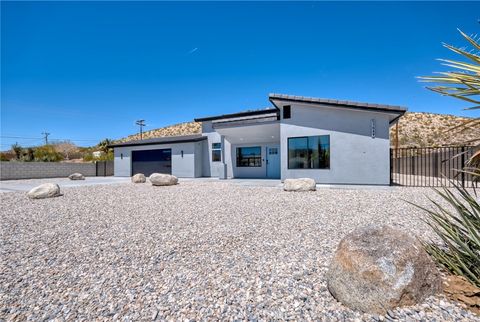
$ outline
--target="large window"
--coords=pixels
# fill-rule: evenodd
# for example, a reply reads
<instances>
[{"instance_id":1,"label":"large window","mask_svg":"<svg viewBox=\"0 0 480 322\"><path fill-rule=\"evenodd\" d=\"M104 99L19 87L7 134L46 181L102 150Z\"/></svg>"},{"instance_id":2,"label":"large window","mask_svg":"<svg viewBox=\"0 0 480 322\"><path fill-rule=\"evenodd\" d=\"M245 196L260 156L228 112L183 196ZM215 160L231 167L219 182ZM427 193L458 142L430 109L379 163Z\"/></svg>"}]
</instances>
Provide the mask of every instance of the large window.
<instances>
[{"instance_id":1,"label":"large window","mask_svg":"<svg viewBox=\"0 0 480 322\"><path fill-rule=\"evenodd\" d=\"M328 134L323 136L297 137L288 139L288 169L328 169L330 166L330 144Z\"/></svg>"},{"instance_id":2,"label":"large window","mask_svg":"<svg viewBox=\"0 0 480 322\"><path fill-rule=\"evenodd\" d=\"M237 157L237 167L261 167L261 147L239 147L236 149Z\"/></svg>"},{"instance_id":3,"label":"large window","mask_svg":"<svg viewBox=\"0 0 480 322\"><path fill-rule=\"evenodd\" d=\"M215 162L220 162L221 160L221 143L212 143L212 161Z\"/></svg>"}]
</instances>

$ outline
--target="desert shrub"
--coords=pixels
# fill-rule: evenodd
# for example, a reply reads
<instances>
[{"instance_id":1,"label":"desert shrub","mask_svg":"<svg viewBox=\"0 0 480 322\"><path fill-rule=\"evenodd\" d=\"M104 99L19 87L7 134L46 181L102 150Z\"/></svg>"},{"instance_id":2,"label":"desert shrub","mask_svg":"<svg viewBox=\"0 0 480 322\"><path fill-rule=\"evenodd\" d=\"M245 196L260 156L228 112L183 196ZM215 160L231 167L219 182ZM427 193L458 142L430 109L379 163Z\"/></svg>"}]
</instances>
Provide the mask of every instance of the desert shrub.
<instances>
[{"instance_id":1,"label":"desert shrub","mask_svg":"<svg viewBox=\"0 0 480 322\"><path fill-rule=\"evenodd\" d=\"M434 206L433 210L418 206L428 213L427 223L443 241L444 245L438 245L434 243L424 243L426 250L440 264L453 273L464 277L474 284L480 287L480 206L475 192L471 192L462 187L456 185L453 191L445 187L440 190L436 190L439 196L448 203L451 207L447 208L441 205L437 202L431 199L430 200Z\"/></svg>"},{"instance_id":2,"label":"desert shrub","mask_svg":"<svg viewBox=\"0 0 480 322\"><path fill-rule=\"evenodd\" d=\"M57 162L63 160L63 155L55 150L54 146L50 145L43 145L45 146L37 147L34 152L34 157L35 161L48 162Z\"/></svg>"}]
</instances>

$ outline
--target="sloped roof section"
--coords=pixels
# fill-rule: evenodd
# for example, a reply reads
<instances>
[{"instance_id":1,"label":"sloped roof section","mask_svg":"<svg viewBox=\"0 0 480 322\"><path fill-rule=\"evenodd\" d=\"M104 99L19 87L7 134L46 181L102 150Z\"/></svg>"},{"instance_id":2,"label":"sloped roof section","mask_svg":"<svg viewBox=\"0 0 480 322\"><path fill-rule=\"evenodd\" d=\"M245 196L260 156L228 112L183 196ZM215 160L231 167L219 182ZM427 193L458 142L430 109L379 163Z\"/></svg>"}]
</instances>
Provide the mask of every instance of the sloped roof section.
<instances>
[{"instance_id":1,"label":"sloped roof section","mask_svg":"<svg viewBox=\"0 0 480 322\"><path fill-rule=\"evenodd\" d=\"M282 94L277 94L273 93L269 95L269 101L277 100L295 102L302 103L323 104L342 107L351 108L355 108L372 110L376 110L384 112L405 113L408 109L405 107L393 105L380 104L360 102L353 101L339 100L328 99L311 97L290 95Z\"/></svg>"},{"instance_id":2,"label":"sloped roof section","mask_svg":"<svg viewBox=\"0 0 480 322\"><path fill-rule=\"evenodd\" d=\"M129 141L126 142L116 143L109 146L111 147L136 146L141 145L165 144L193 142L201 141L207 139L207 136L197 135L185 135L183 136L172 136L153 138L149 139Z\"/></svg>"}]
</instances>

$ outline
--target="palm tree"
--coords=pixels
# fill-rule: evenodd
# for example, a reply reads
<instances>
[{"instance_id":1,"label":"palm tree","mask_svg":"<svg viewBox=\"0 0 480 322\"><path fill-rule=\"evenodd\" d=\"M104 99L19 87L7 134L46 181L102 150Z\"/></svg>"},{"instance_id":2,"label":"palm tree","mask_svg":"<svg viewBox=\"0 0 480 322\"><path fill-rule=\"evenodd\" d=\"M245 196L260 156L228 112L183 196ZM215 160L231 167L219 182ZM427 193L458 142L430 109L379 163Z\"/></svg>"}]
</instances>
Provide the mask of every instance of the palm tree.
<instances>
[{"instance_id":1,"label":"palm tree","mask_svg":"<svg viewBox=\"0 0 480 322\"><path fill-rule=\"evenodd\" d=\"M99 142L98 146L102 152L103 151L106 155L111 149L108 147L112 144L112 140L111 140L107 138Z\"/></svg>"}]
</instances>

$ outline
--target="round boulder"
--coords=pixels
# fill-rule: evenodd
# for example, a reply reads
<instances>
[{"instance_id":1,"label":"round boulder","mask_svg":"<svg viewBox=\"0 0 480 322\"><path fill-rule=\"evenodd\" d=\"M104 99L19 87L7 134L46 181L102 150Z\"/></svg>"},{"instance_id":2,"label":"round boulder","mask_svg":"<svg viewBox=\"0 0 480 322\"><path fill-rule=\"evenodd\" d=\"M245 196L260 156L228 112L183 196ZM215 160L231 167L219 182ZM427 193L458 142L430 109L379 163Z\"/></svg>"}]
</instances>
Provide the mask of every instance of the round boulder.
<instances>
[{"instance_id":1,"label":"round boulder","mask_svg":"<svg viewBox=\"0 0 480 322\"><path fill-rule=\"evenodd\" d=\"M152 185L157 186L167 186L176 185L178 182L178 178L172 175L166 174L156 173L152 173L154 174L150 175L149 179Z\"/></svg>"},{"instance_id":2,"label":"round boulder","mask_svg":"<svg viewBox=\"0 0 480 322\"><path fill-rule=\"evenodd\" d=\"M433 295L441 290L441 279L437 268L419 241L400 231L387 226L376 227L371 226L358 229L347 235L339 244L327 275L328 289L337 300L352 309L368 313L385 314L387 310L397 307L417 304L429 296Z\"/></svg>"},{"instance_id":3,"label":"round boulder","mask_svg":"<svg viewBox=\"0 0 480 322\"><path fill-rule=\"evenodd\" d=\"M58 184L52 183L46 183L38 186L30 190L27 194L28 197L32 199L39 199L50 198L58 196L60 196L60 188Z\"/></svg>"},{"instance_id":4,"label":"round boulder","mask_svg":"<svg viewBox=\"0 0 480 322\"><path fill-rule=\"evenodd\" d=\"M284 182L284 190L287 191L315 191L316 189L316 183L314 179L308 178L300 178L296 179L285 179Z\"/></svg>"},{"instance_id":5,"label":"round boulder","mask_svg":"<svg viewBox=\"0 0 480 322\"><path fill-rule=\"evenodd\" d=\"M74 173L70 175L67 177L71 180L85 180L85 178L83 174L79 173Z\"/></svg>"},{"instance_id":6,"label":"round boulder","mask_svg":"<svg viewBox=\"0 0 480 322\"><path fill-rule=\"evenodd\" d=\"M132 177L131 179L132 183L144 183L146 182L146 178L144 174L142 173L138 173L133 176Z\"/></svg>"}]
</instances>

